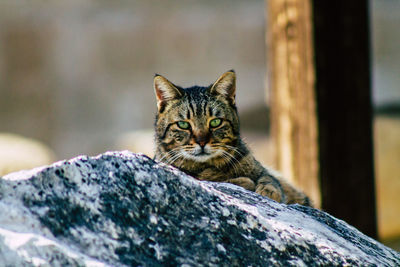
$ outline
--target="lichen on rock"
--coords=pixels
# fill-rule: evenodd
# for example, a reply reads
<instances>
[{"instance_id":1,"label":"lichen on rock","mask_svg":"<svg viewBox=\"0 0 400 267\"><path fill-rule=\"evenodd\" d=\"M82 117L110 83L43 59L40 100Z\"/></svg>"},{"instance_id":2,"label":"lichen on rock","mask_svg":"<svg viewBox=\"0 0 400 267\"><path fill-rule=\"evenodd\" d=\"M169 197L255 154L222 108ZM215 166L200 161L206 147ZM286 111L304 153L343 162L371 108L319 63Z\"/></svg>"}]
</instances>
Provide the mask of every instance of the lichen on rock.
<instances>
[{"instance_id":1,"label":"lichen on rock","mask_svg":"<svg viewBox=\"0 0 400 267\"><path fill-rule=\"evenodd\" d=\"M384 266L400 266L400 254L361 233L353 227L321 211L308 207L281 204L231 184L198 181L174 168L163 164L158 164L146 156L126 152L110 152L94 157L81 156L33 171L14 173L0 179L0 262L7 266L66 266L183 266L319 266L323 265L340 266L346 265L357 266L375 265Z\"/></svg>"}]
</instances>

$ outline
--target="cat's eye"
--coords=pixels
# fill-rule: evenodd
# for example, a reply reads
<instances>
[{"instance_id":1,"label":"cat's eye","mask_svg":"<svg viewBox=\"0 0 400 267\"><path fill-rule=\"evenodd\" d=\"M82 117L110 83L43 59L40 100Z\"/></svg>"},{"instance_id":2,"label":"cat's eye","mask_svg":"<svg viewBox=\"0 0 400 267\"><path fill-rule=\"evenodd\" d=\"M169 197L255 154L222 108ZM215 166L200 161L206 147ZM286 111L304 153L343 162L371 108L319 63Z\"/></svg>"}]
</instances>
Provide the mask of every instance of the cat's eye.
<instances>
[{"instance_id":1,"label":"cat's eye","mask_svg":"<svg viewBox=\"0 0 400 267\"><path fill-rule=\"evenodd\" d=\"M179 127L179 128L184 129L188 129L190 128L190 124L188 122L184 121L178 121L177 124Z\"/></svg>"},{"instance_id":2,"label":"cat's eye","mask_svg":"<svg viewBox=\"0 0 400 267\"><path fill-rule=\"evenodd\" d=\"M215 128L221 125L222 121L222 119L216 118L212 120L211 120L209 124L211 128Z\"/></svg>"}]
</instances>

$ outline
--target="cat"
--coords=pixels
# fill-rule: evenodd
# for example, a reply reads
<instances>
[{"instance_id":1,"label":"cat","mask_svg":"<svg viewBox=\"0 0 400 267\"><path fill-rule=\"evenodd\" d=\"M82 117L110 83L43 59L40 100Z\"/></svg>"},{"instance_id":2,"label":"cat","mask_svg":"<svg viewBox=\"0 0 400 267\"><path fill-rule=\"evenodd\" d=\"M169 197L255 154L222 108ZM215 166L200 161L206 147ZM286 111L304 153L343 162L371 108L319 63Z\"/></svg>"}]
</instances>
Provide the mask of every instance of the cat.
<instances>
[{"instance_id":1,"label":"cat","mask_svg":"<svg viewBox=\"0 0 400 267\"><path fill-rule=\"evenodd\" d=\"M290 184L274 171L262 166L254 157L240 137L238 111L235 103L236 81L236 73L231 69L218 78L216 82L207 87L195 86L188 88L183 88L175 85L161 75L156 74L154 78L154 88L157 101L157 112L155 122L155 139L156 145L155 160L169 164L200 180L231 183L270 198L278 202L289 204L297 203L303 205L312 206L310 199L302 192Z\"/></svg>"}]
</instances>

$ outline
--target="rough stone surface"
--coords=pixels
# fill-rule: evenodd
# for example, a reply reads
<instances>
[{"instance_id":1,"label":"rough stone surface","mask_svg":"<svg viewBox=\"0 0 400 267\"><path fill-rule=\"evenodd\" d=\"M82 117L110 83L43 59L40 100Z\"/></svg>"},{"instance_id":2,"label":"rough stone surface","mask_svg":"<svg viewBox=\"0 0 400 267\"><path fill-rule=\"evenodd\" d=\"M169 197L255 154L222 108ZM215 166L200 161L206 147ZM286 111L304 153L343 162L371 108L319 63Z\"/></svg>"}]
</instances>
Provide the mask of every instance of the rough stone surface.
<instances>
[{"instance_id":1,"label":"rough stone surface","mask_svg":"<svg viewBox=\"0 0 400 267\"><path fill-rule=\"evenodd\" d=\"M0 179L0 266L244 266L400 266L400 254L364 235L351 226L321 211L307 207L280 204L233 185L198 181L169 166L157 163L145 156L126 152L110 152L94 157L81 156L68 161L59 162L47 167L8 175Z\"/></svg>"}]
</instances>

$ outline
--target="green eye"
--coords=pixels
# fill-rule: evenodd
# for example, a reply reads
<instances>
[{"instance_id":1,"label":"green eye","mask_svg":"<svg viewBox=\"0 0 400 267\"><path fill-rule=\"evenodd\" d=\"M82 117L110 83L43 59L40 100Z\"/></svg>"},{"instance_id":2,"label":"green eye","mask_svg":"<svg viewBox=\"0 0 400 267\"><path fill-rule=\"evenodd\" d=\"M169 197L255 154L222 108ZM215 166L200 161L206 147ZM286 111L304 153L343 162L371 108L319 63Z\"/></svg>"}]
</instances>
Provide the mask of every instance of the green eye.
<instances>
[{"instance_id":1,"label":"green eye","mask_svg":"<svg viewBox=\"0 0 400 267\"><path fill-rule=\"evenodd\" d=\"M222 120L218 118L217 118L215 119L214 119L210 121L210 127L213 128L220 126L222 122Z\"/></svg>"},{"instance_id":2,"label":"green eye","mask_svg":"<svg viewBox=\"0 0 400 267\"><path fill-rule=\"evenodd\" d=\"M188 129L190 128L190 124L188 122L184 121L178 121L177 123L180 128L183 129Z\"/></svg>"}]
</instances>

